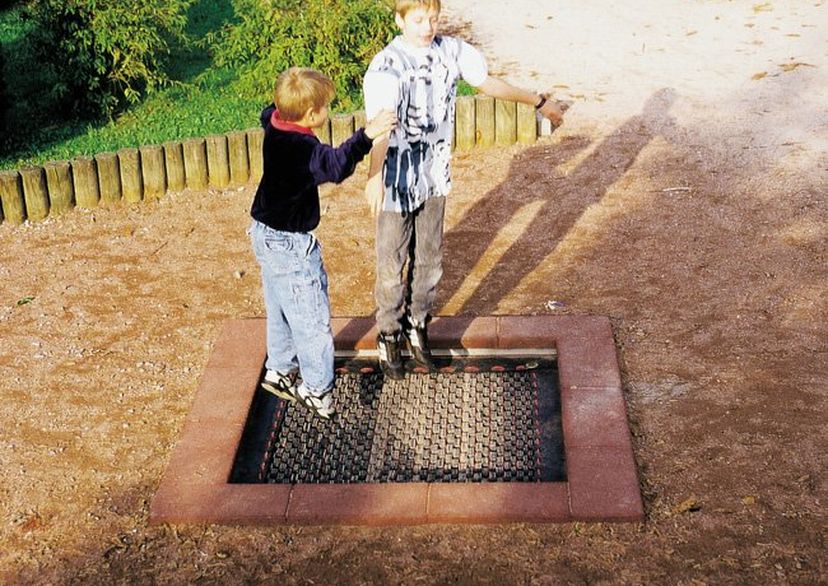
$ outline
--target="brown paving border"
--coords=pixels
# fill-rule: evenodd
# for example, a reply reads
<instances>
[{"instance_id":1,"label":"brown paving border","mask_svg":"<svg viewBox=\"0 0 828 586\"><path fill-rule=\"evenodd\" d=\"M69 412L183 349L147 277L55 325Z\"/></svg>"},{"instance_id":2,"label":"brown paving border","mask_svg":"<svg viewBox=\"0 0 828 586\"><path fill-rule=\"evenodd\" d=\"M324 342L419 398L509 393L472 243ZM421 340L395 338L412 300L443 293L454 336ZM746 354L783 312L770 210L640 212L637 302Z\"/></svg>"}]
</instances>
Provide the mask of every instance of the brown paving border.
<instances>
[{"instance_id":1,"label":"brown paving border","mask_svg":"<svg viewBox=\"0 0 828 586\"><path fill-rule=\"evenodd\" d=\"M231 484L227 482L265 358L265 319L236 319L225 322L195 396L193 406L150 509L149 523L290 524L382 525L389 524L602 521L643 521L644 515L612 333L608 318L596 316L500 316L475 318L445 317L436 319L430 327L430 339L434 348L499 349L553 349L557 350L567 480L563 482L497 483L272 484ZM333 318L337 350L373 349L376 334L373 318Z\"/></svg>"}]
</instances>

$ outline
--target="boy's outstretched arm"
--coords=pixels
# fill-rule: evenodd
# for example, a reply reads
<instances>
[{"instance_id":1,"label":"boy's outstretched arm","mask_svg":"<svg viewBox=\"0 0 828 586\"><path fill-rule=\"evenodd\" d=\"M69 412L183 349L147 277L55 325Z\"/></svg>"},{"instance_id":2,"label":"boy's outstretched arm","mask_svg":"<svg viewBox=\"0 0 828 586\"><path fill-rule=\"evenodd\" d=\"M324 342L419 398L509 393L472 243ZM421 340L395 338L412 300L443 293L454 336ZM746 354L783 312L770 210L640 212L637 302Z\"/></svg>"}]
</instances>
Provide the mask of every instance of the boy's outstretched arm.
<instances>
[{"instance_id":1,"label":"boy's outstretched arm","mask_svg":"<svg viewBox=\"0 0 828 586\"><path fill-rule=\"evenodd\" d=\"M384 188L382 178L382 171L388 147L388 136L383 136L374 140L372 149L370 153L368 178L364 192L365 198L375 218L381 209L384 197Z\"/></svg>"},{"instance_id":2,"label":"boy's outstretched arm","mask_svg":"<svg viewBox=\"0 0 828 586\"><path fill-rule=\"evenodd\" d=\"M378 113L376 117L367 123L364 129L359 129L349 138L336 148L325 144L319 144L312 153L310 166L313 172L316 184L331 182L339 183L348 177L354 172L356 165L369 152L374 141L381 139L387 141L387 136L397 123L393 112L384 109Z\"/></svg>"},{"instance_id":3,"label":"boy's outstretched arm","mask_svg":"<svg viewBox=\"0 0 828 586\"><path fill-rule=\"evenodd\" d=\"M560 126L563 121L563 110L558 103L553 100L546 100L544 96L514 86L500 79L489 76L476 88L487 95L496 98L524 103L535 106L544 99L544 103L538 110L539 113L551 121L554 126Z\"/></svg>"}]
</instances>

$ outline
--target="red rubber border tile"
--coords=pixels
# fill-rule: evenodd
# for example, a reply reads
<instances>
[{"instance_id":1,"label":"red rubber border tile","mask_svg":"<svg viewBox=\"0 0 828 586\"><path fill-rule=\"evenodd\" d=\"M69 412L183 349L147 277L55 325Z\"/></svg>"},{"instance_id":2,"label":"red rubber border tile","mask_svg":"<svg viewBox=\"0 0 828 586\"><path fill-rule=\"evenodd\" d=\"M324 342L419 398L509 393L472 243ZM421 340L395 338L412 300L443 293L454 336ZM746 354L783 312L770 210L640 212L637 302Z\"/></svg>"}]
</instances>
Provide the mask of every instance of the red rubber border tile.
<instances>
[{"instance_id":1,"label":"red rubber border tile","mask_svg":"<svg viewBox=\"0 0 828 586\"><path fill-rule=\"evenodd\" d=\"M224 323L216 341L207 367L255 367L258 373L263 366L266 355L266 329L262 320L254 319L231 319Z\"/></svg>"},{"instance_id":2,"label":"red rubber border tile","mask_svg":"<svg viewBox=\"0 0 828 586\"><path fill-rule=\"evenodd\" d=\"M633 454L631 448L599 447L575 447L566 449L567 459L567 480L569 484L572 514L574 519L587 521L642 521L644 516Z\"/></svg>"},{"instance_id":3,"label":"red rubber border tile","mask_svg":"<svg viewBox=\"0 0 828 586\"><path fill-rule=\"evenodd\" d=\"M553 345L557 351L561 388L595 388L620 387L621 383L611 326L607 318L598 316L515 316L499 318L498 337L498 348L544 348Z\"/></svg>"},{"instance_id":4,"label":"red rubber border tile","mask_svg":"<svg viewBox=\"0 0 828 586\"><path fill-rule=\"evenodd\" d=\"M497 349L497 317L451 317L449 318L435 318L428 328L429 340L433 348L437 349L460 348L466 349L483 348Z\"/></svg>"},{"instance_id":5,"label":"red rubber border tile","mask_svg":"<svg viewBox=\"0 0 828 586\"><path fill-rule=\"evenodd\" d=\"M630 448L631 440L627 424L625 404L621 390L617 388L597 389L568 389L561 390L561 404L563 431L567 448L580 447L607 447Z\"/></svg>"},{"instance_id":6,"label":"red rubber border tile","mask_svg":"<svg viewBox=\"0 0 828 586\"><path fill-rule=\"evenodd\" d=\"M567 481L548 483L408 483L323 485L229 484L228 478L265 357L265 319L229 320L223 325L194 398L193 406L150 509L150 523L301 524L380 525L388 524L601 521L642 521L644 516L611 328L607 318L596 316L503 316L495 317L446 317L435 319L428 331L435 348L556 349L558 358ZM333 318L332 323L337 350L374 349L376 331L373 318Z\"/></svg>"},{"instance_id":7,"label":"red rubber border tile","mask_svg":"<svg viewBox=\"0 0 828 586\"><path fill-rule=\"evenodd\" d=\"M294 485L287 511L287 519L288 523L305 524L385 525L400 524L420 524L425 522L428 493L428 483L388 483L386 484L300 484Z\"/></svg>"},{"instance_id":8,"label":"red rubber border tile","mask_svg":"<svg viewBox=\"0 0 828 586\"><path fill-rule=\"evenodd\" d=\"M555 482L533 483L516 482L514 483L478 483L473 485L454 483L435 483L431 485L429 496L428 521L435 523L502 523L525 522L562 522L571 520L567 482Z\"/></svg>"}]
</instances>

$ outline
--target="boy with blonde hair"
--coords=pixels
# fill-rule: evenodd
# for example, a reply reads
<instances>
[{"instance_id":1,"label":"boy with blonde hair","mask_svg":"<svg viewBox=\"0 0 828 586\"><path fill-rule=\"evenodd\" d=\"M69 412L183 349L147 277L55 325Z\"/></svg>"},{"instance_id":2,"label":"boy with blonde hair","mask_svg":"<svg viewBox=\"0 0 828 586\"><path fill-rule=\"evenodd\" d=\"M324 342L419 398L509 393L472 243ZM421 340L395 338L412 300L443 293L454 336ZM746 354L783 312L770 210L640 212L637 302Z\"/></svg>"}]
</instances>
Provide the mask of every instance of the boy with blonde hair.
<instances>
[{"instance_id":1,"label":"boy with blonde hair","mask_svg":"<svg viewBox=\"0 0 828 586\"><path fill-rule=\"evenodd\" d=\"M563 121L561 108L545 96L518 88L506 82L489 76L485 59L473 46L458 38L437 35L441 4L440 0L396 0L394 20L402 33L374 57L365 76L363 85L366 113L369 117L386 108L396 112L399 123L388 139L377 140L371 153L369 175L365 196L377 217L376 248L377 257L375 296L377 305L378 351L382 370L389 377L398 379L404 376L400 344L403 336L414 361L429 369L433 367L426 328L432 314L436 287L442 275L442 240L445 197L451 189L450 165L457 83L460 78L489 96L534 105L538 112L557 126ZM407 261L408 272L402 273Z\"/></svg>"},{"instance_id":2,"label":"boy with blonde hair","mask_svg":"<svg viewBox=\"0 0 828 586\"><path fill-rule=\"evenodd\" d=\"M327 122L329 102L334 98L334 86L329 78L312 69L290 68L277 77L274 92L274 104L262 110L261 121L265 131L263 142L263 175L251 207L252 224L249 230L255 255L261 267L264 299L267 313L267 348L266 373L261 386L284 400L297 401L322 418L329 419L335 415L332 394L334 380L333 367L333 340L330 322L330 308L327 290L328 280L321 254L321 247L313 232L320 220L318 185L328 182L341 182L353 173L357 164L370 150L374 139L388 133L394 127L395 117L389 110L377 111L364 129L360 128L337 148L321 143L312 131Z\"/></svg>"}]
</instances>

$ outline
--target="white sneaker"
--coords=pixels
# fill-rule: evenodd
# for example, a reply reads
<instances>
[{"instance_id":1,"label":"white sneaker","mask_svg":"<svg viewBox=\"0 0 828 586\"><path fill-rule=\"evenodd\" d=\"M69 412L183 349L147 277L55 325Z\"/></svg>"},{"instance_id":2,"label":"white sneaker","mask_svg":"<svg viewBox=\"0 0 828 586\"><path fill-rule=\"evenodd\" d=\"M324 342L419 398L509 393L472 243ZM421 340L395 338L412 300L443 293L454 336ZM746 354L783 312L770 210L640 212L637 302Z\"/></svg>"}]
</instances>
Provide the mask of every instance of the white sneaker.
<instances>
[{"instance_id":1,"label":"white sneaker","mask_svg":"<svg viewBox=\"0 0 828 586\"><path fill-rule=\"evenodd\" d=\"M291 402L296 401L296 391L298 379L298 371L292 371L284 374L274 370L267 370L264 378L261 384L262 388L282 399Z\"/></svg>"},{"instance_id":2,"label":"white sneaker","mask_svg":"<svg viewBox=\"0 0 828 586\"><path fill-rule=\"evenodd\" d=\"M323 419L330 420L335 417L336 411L333 405L333 394L331 389L319 396L312 395L305 385L302 384L296 388L296 397L301 404Z\"/></svg>"}]
</instances>

